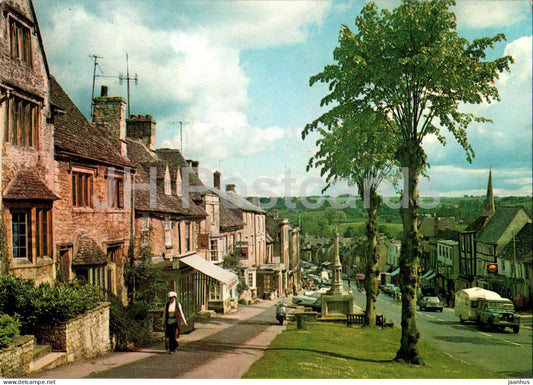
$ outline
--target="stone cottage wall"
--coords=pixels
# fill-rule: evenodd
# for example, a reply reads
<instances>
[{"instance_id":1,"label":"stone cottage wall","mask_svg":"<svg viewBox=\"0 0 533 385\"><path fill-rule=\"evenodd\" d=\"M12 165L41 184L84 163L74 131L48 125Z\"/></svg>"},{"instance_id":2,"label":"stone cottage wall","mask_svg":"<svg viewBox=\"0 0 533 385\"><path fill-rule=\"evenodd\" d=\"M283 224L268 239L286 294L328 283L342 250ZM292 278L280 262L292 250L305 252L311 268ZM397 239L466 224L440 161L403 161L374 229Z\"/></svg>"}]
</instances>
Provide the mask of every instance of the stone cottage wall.
<instances>
[{"instance_id":1,"label":"stone cottage wall","mask_svg":"<svg viewBox=\"0 0 533 385\"><path fill-rule=\"evenodd\" d=\"M30 364L33 360L34 336L28 335L20 336L16 338L11 346L0 350L0 377L21 377L29 373L30 369Z\"/></svg>"},{"instance_id":2,"label":"stone cottage wall","mask_svg":"<svg viewBox=\"0 0 533 385\"><path fill-rule=\"evenodd\" d=\"M110 350L109 315L109 303L102 303L95 308L77 317L70 321L55 327L38 329L36 333L38 339L44 343L50 344L54 350L66 351L69 363L75 360L97 357Z\"/></svg>"}]
</instances>

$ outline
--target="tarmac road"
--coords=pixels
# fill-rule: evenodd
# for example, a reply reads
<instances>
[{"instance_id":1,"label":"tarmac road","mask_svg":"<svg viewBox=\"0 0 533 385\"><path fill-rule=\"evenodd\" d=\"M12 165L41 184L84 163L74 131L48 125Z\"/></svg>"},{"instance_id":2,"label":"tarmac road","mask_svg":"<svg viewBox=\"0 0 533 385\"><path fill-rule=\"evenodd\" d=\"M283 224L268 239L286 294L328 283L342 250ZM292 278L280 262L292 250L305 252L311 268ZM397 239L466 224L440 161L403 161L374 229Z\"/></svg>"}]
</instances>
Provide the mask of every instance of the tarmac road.
<instances>
[{"instance_id":1,"label":"tarmac road","mask_svg":"<svg viewBox=\"0 0 533 385\"><path fill-rule=\"evenodd\" d=\"M196 329L188 334L180 336L180 346L177 353L172 355L165 351L163 342L132 352L113 352L96 359L73 363L35 374L39 378L159 378L220 379L240 378L257 359L261 357L276 335L286 328L285 324L281 327L277 322L275 316L275 306L281 299L275 300L264 300L249 306L240 305L236 313L215 316L206 322L195 322ZM284 302L290 302L286 297Z\"/></svg>"}]
</instances>

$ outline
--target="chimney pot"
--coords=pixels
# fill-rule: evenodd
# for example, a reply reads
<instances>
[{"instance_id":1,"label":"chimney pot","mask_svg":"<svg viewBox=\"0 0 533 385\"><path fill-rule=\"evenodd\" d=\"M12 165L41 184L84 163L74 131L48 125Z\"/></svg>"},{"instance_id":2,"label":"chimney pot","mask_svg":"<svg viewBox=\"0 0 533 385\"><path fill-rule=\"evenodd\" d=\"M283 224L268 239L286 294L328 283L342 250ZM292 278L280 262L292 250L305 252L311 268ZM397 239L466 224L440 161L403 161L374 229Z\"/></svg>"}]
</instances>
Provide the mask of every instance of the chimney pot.
<instances>
[{"instance_id":1,"label":"chimney pot","mask_svg":"<svg viewBox=\"0 0 533 385\"><path fill-rule=\"evenodd\" d=\"M221 185L221 174L219 171L215 171L213 175L214 182L213 183L214 187L218 189L220 189Z\"/></svg>"},{"instance_id":2,"label":"chimney pot","mask_svg":"<svg viewBox=\"0 0 533 385\"><path fill-rule=\"evenodd\" d=\"M146 115L146 119L148 120L152 120L152 116L150 115Z\"/></svg>"},{"instance_id":3,"label":"chimney pot","mask_svg":"<svg viewBox=\"0 0 533 385\"><path fill-rule=\"evenodd\" d=\"M234 192L235 194L235 184L227 184L226 187L226 192Z\"/></svg>"},{"instance_id":4,"label":"chimney pot","mask_svg":"<svg viewBox=\"0 0 533 385\"><path fill-rule=\"evenodd\" d=\"M101 88L101 97L107 97L108 95L108 86L104 85L102 85Z\"/></svg>"}]
</instances>

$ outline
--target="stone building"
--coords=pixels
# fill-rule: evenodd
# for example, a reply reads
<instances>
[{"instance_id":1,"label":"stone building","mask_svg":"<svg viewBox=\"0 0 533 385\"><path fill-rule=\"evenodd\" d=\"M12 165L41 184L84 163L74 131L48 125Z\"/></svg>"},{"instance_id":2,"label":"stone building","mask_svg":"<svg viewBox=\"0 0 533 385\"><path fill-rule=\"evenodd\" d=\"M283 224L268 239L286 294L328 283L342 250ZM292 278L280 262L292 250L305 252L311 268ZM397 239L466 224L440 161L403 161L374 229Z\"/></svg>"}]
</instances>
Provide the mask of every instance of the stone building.
<instances>
[{"instance_id":1,"label":"stone building","mask_svg":"<svg viewBox=\"0 0 533 385\"><path fill-rule=\"evenodd\" d=\"M236 218L244 223L244 226L233 234L228 234L230 238L229 243L234 242L233 250L238 256L242 272L242 276L244 280L243 284L250 290L253 297L258 296L257 268L264 262L267 255L266 248L266 212L262 209L236 193L234 184L227 184L225 192L219 187L220 179L215 178L215 185L210 191L214 193L219 197L220 205L227 209L226 213L231 212Z\"/></svg>"},{"instance_id":2,"label":"stone building","mask_svg":"<svg viewBox=\"0 0 533 385\"><path fill-rule=\"evenodd\" d=\"M58 275L66 282L76 279L83 280L107 290L126 301L126 289L124 279L124 268L132 234L132 206L130 190L132 170L131 164L121 153L121 144L124 139L124 127L105 125L101 119L98 124L90 123L79 110L54 78L50 80L51 88L51 98L54 104L60 107L64 112L55 119L55 182L56 190L60 198L54 206L54 228L59 270ZM118 101L112 108L119 108L126 103ZM99 109L94 109L95 116L100 117L103 112Z\"/></svg>"},{"instance_id":3,"label":"stone building","mask_svg":"<svg viewBox=\"0 0 533 385\"><path fill-rule=\"evenodd\" d=\"M54 150L53 123L60 109L50 101L50 76L46 57L34 9L31 1L0 1L0 140L0 178L1 184L0 205L3 225L5 226L8 252L7 259L0 262L3 266L18 276L33 279L37 282L53 282L55 275L54 215L53 211L54 203L58 198L54 185Z\"/></svg>"}]
</instances>

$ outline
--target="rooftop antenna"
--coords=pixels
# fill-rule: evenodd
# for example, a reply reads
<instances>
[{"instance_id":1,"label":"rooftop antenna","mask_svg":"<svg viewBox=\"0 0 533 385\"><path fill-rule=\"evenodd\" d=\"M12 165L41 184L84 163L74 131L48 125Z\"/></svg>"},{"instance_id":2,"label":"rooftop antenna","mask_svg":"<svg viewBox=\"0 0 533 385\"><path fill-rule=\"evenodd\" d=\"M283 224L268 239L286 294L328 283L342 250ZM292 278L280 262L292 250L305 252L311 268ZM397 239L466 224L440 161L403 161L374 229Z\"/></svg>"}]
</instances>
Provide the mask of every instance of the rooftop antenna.
<instances>
[{"instance_id":1,"label":"rooftop antenna","mask_svg":"<svg viewBox=\"0 0 533 385\"><path fill-rule=\"evenodd\" d=\"M97 67L103 73L102 69L99 67L98 60L100 58L104 58L101 56L97 56L99 55L91 54L93 55L89 55L89 57L92 57L94 61L93 75L92 86L91 108L91 117L94 118L94 94L95 82L96 76L97 78L96 71Z\"/></svg>"},{"instance_id":2,"label":"rooftop antenna","mask_svg":"<svg viewBox=\"0 0 533 385\"><path fill-rule=\"evenodd\" d=\"M183 125L186 124L190 124L190 121L172 121L168 123L173 125L179 123L180 127L180 151L183 155Z\"/></svg>"},{"instance_id":3,"label":"rooftop antenna","mask_svg":"<svg viewBox=\"0 0 533 385\"><path fill-rule=\"evenodd\" d=\"M127 73L125 77L121 73L118 78L119 78L120 83L121 85L123 80L127 82L127 97L128 113L128 117L131 116L130 111L130 81L134 80L135 81L135 85L137 85L138 81L138 77L136 73L134 77L130 77L129 71L129 67L128 54L126 51L127 71Z\"/></svg>"}]
</instances>

